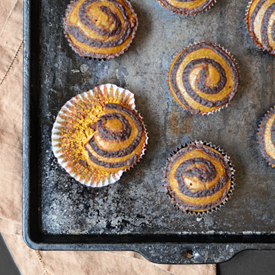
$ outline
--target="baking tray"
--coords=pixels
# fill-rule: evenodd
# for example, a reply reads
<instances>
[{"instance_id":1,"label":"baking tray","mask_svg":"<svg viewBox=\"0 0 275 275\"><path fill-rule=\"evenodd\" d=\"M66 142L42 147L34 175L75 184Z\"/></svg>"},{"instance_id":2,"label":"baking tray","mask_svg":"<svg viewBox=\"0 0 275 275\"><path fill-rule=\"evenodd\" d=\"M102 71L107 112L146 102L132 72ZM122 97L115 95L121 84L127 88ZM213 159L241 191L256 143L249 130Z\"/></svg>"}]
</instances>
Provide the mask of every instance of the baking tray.
<instances>
[{"instance_id":1,"label":"baking tray","mask_svg":"<svg viewBox=\"0 0 275 275\"><path fill-rule=\"evenodd\" d=\"M139 28L133 43L125 54L110 61L92 60L78 56L71 50L63 33L62 22L69 1L39 0L24 0L24 59L23 168L23 235L26 243L33 249L46 250L135 250L155 263L218 263L228 259L243 249L274 249L275 233L274 221L275 189L275 171L268 167L259 152L256 141L257 124L266 111L275 104L274 75L274 57L256 48L246 31L244 19L248 0L218 0L212 9L193 17L175 16L153 0L131 0L139 19ZM150 137L145 156L134 168L124 173L120 181L108 187L97 189L84 187L69 176L58 164L52 152L50 139L52 126L59 110L68 99L103 83L114 83L135 93L137 109L144 118ZM205 140L221 147L231 157L236 173L234 193L226 205L217 212L200 217L185 214L175 208L163 190L161 169L172 152L185 143L194 140ZM208 41L219 44L229 50L235 58L240 69L240 86L238 92L229 107L214 115L204 116L188 114L174 101L167 88L167 73L173 56L183 48L197 41Z\"/></svg>"}]
</instances>

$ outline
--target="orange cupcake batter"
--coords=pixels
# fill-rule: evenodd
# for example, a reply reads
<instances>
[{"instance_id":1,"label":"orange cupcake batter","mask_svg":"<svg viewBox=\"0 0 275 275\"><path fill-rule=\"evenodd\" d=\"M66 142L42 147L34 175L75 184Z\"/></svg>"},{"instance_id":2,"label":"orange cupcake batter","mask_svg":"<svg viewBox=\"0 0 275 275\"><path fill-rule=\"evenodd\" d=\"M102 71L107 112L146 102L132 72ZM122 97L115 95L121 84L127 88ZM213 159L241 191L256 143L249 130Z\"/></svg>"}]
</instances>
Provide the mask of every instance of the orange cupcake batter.
<instances>
[{"instance_id":1,"label":"orange cupcake batter","mask_svg":"<svg viewBox=\"0 0 275 275\"><path fill-rule=\"evenodd\" d=\"M169 158L165 168L164 179L164 185L169 196L178 207L183 211L200 212L208 211L217 207L227 201L229 193L233 185L232 179L233 169L230 162L227 157L217 150L201 142L194 142L181 149L170 158Z\"/></svg>"},{"instance_id":2,"label":"orange cupcake batter","mask_svg":"<svg viewBox=\"0 0 275 275\"><path fill-rule=\"evenodd\" d=\"M217 0L195 0L191 1L185 0L158 0L162 6L163 5L166 8L174 13L179 14L189 15L193 14L194 15L212 6L216 1Z\"/></svg>"},{"instance_id":3,"label":"orange cupcake batter","mask_svg":"<svg viewBox=\"0 0 275 275\"><path fill-rule=\"evenodd\" d=\"M79 0L71 3L68 7L64 21L64 28L66 36L73 50L80 55L95 58L101 58L108 59L116 57L123 53L130 45L136 33L138 22L137 16L128 0Z\"/></svg>"},{"instance_id":4,"label":"orange cupcake batter","mask_svg":"<svg viewBox=\"0 0 275 275\"><path fill-rule=\"evenodd\" d=\"M270 166L275 167L275 115L275 110L271 109L264 117L261 122L260 124L257 139L258 137L258 142L261 154L263 156Z\"/></svg>"},{"instance_id":5,"label":"orange cupcake batter","mask_svg":"<svg viewBox=\"0 0 275 275\"><path fill-rule=\"evenodd\" d=\"M253 0L249 5L246 18L248 31L255 43L259 46L264 50L266 50L270 53L275 55L275 0Z\"/></svg>"},{"instance_id":6,"label":"orange cupcake batter","mask_svg":"<svg viewBox=\"0 0 275 275\"><path fill-rule=\"evenodd\" d=\"M237 67L228 53L220 47L210 43L202 42L189 47L180 52L173 61L170 68L168 81L170 90L177 102L186 110L193 114L208 114L227 106L234 96L237 91L238 85L238 74Z\"/></svg>"},{"instance_id":7,"label":"orange cupcake batter","mask_svg":"<svg viewBox=\"0 0 275 275\"><path fill-rule=\"evenodd\" d=\"M88 92L77 96L73 98L65 104L59 113L53 128L52 137L53 150L59 162L66 170L72 176L84 184L91 186L106 185L118 180L121 176L122 172L136 164L144 153L147 142L147 134L144 125L140 116L134 109L134 103L133 94L114 85L109 84L99 86Z\"/></svg>"}]
</instances>

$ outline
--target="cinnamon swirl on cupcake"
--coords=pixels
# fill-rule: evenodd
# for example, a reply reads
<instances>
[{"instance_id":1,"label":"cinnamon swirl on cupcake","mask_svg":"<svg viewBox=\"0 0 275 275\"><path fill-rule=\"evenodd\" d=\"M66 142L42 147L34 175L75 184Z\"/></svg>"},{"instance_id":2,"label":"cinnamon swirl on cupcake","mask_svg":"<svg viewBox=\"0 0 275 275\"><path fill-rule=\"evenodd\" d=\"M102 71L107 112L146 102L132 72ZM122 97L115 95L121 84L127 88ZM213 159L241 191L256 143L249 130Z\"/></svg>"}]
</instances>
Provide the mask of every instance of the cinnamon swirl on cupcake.
<instances>
[{"instance_id":1,"label":"cinnamon swirl on cupcake","mask_svg":"<svg viewBox=\"0 0 275 275\"><path fill-rule=\"evenodd\" d=\"M188 15L194 15L205 10L213 5L216 1L217 0L157 0L159 3L167 9L175 14Z\"/></svg>"},{"instance_id":2,"label":"cinnamon swirl on cupcake","mask_svg":"<svg viewBox=\"0 0 275 275\"><path fill-rule=\"evenodd\" d=\"M254 42L261 48L268 51L271 54L275 54L275 0L254 0L250 2L248 8L246 18L247 25L247 29Z\"/></svg>"},{"instance_id":3,"label":"cinnamon swirl on cupcake","mask_svg":"<svg viewBox=\"0 0 275 275\"><path fill-rule=\"evenodd\" d=\"M258 143L260 151L262 155L270 166L275 167L275 111L273 107L271 110L267 112L263 118L259 126L259 129L257 135Z\"/></svg>"},{"instance_id":4,"label":"cinnamon swirl on cupcake","mask_svg":"<svg viewBox=\"0 0 275 275\"><path fill-rule=\"evenodd\" d=\"M177 151L177 152L168 159L164 172L164 185L167 194L177 206L177 207L183 211L195 213L204 213L216 209L227 201L232 192L234 185L233 179L234 175L234 171L231 162L225 153L210 144L204 143L200 141L195 141Z\"/></svg>"},{"instance_id":5,"label":"cinnamon swirl on cupcake","mask_svg":"<svg viewBox=\"0 0 275 275\"><path fill-rule=\"evenodd\" d=\"M197 43L181 51L174 59L170 68L168 78L169 89L176 100L183 108L193 114L201 114L203 115L212 113L226 107L236 94L238 87L238 72L237 67L230 54L221 47L211 43L205 42Z\"/></svg>"},{"instance_id":6,"label":"cinnamon swirl on cupcake","mask_svg":"<svg viewBox=\"0 0 275 275\"><path fill-rule=\"evenodd\" d=\"M138 21L137 16L131 4L128 0L74 0L68 7L63 22L65 34L68 40L70 45L75 52L81 56L103 59L109 59L117 57L125 52L129 47L136 33L138 25Z\"/></svg>"},{"instance_id":7,"label":"cinnamon swirl on cupcake","mask_svg":"<svg viewBox=\"0 0 275 275\"><path fill-rule=\"evenodd\" d=\"M73 177L84 185L95 187L100 187L108 185L119 180L123 172L131 167L138 162L144 153L148 138L146 130L141 117L135 110L134 95L129 91L111 84L106 84L94 88L94 89L70 99L62 108L59 113L54 124L52 132L52 145L53 151L61 166Z\"/></svg>"}]
</instances>

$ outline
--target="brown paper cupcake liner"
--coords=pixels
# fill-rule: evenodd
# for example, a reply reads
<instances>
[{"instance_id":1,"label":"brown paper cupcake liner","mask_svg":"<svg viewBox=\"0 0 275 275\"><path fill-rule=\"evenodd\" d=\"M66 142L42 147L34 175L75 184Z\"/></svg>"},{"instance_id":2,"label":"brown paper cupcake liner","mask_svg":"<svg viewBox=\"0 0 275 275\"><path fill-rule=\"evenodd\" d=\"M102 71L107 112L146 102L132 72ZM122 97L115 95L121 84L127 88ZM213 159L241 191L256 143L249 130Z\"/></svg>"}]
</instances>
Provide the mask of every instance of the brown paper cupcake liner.
<instances>
[{"instance_id":1,"label":"brown paper cupcake liner","mask_svg":"<svg viewBox=\"0 0 275 275\"><path fill-rule=\"evenodd\" d=\"M71 176L84 185L92 187L102 187L117 182L120 178L123 172L129 169L139 161L145 152L145 147L148 143L148 135L142 118L135 109L135 105L134 94L127 90L112 84L103 84L87 92L78 95L69 100L61 109L58 114L52 130L52 149L59 163ZM109 122L123 129L122 134L119 132L110 132L112 128L105 126ZM127 118L136 123L137 130L131 130L131 125ZM98 147L103 141L103 146L111 146L111 151ZM120 146L119 150L115 149L116 144L115 140L119 141ZM129 137L135 141L135 146L129 141ZM133 147L131 152L127 151L129 146Z\"/></svg>"},{"instance_id":2,"label":"brown paper cupcake liner","mask_svg":"<svg viewBox=\"0 0 275 275\"><path fill-rule=\"evenodd\" d=\"M274 123L271 125L269 125L272 121L269 120L273 118L273 115L275 120L275 106L269 110L262 118L259 124L258 123L258 128L256 137L259 149L261 153L267 164L273 168L275 168L275 143L272 137L272 131ZM269 134L267 132L267 137L265 134L266 129L270 129ZM266 144L268 144L270 148L266 148ZM274 158L272 157L272 153L274 154Z\"/></svg>"},{"instance_id":3,"label":"brown paper cupcake liner","mask_svg":"<svg viewBox=\"0 0 275 275\"><path fill-rule=\"evenodd\" d=\"M128 50L132 43L137 31L138 25L138 19L137 15L134 10L131 3L127 0L123 0L127 6L131 13L133 19L129 23L129 28L131 29L130 40L124 47L117 52L111 53L92 52L92 51L89 52L75 45L70 37L69 33L73 33L75 37L74 38L75 40L79 39L85 41L89 44L93 43L98 46L92 46L98 49L103 48L105 39L100 42L98 37L94 39L93 37L89 38L85 37L82 33L84 33L82 29L77 30L75 26L73 26L66 21L69 15L77 3L81 2L81 0L72 0L70 4L68 5L65 13L65 17L63 19L63 25L65 37L67 38L69 45L75 53L79 55L87 58L105 60L109 60L118 57L123 54ZM116 41L109 42L108 49L111 47L119 46L123 41L123 36L127 36L127 31L123 32L122 37L116 39L118 46L114 42ZM88 26L91 20L87 19ZM126 41L130 37L126 37ZM84 0L83 3L86 1L88 0Z\"/></svg>"},{"instance_id":4,"label":"brown paper cupcake liner","mask_svg":"<svg viewBox=\"0 0 275 275\"><path fill-rule=\"evenodd\" d=\"M267 30L268 23L269 21L267 19L267 24L263 25L260 27L261 31L261 38L262 40L264 36L264 41L260 41L260 39L255 35L254 28L253 26L249 26L250 18L249 19L249 14L250 8L251 8L254 1L255 0L253 0L249 2L248 5L246 12L245 19L246 27L249 34L249 35L258 48L259 48L264 51L266 51L270 54L275 55L275 49L270 46L269 43L268 35ZM255 17L253 14L254 20L257 14L258 13L255 13ZM260 9L260 7L258 8L255 7L254 12L256 9ZM274 36L272 30L272 37ZM266 34L265 32L264 30L266 30ZM264 14L263 18L265 16ZM272 40L275 42L273 39Z\"/></svg>"},{"instance_id":5,"label":"brown paper cupcake liner","mask_svg":"<svg viewBox=\"0 0 275 275\"><path fill-rule=\"evenodd\" d=\"M232 163L229 157L221 148L214 145L205 141L193 141L182 146L172 153L168 159L165 167L163 170L163 187L167 195L178 209L185 213L193 215L201 215L210 214L217 211L224 206L230 197L232 196L235 184L234 179L235 175L235 171L233 167ZM186 149L190 146L206 146L211 148L215 150L223 156L223 160L228 164L227 171L230 175L231 180L230 187L226 195L224 194L217 200L212 203L211 202L205 205L200 206L208 209L193 209L188 204L183 202L178 196L175 191L171 188L170 181L169 181L167 173L170 173L169 169L173 169L169 166L173 166L173 161L177 161L176 160L182 152L182 150ZM202 190L199 191L202 192Z\"/></svg>"},{"instance_id":6,"label":"brown paper cupcake liner","mask_svg":"<svg viewBox=\"0 0 275 275\"><path fill-rule=\"evenodd\" d=\"M216 0L212 0L208 1L210 3L207 3L196 8L192 9L186 9L174 7L174 6L170 4L165 0L157 0L157 2L167 10L168 10L174 14L181 15L189 16L192 15L194 16L199 13L209 10L216 2Z\"/></svg>"},{"instance_id":7,"label":"brown paper cupcake liner","mask_svg":"<svg viewBox=\"0 0 275 275\"><path fill-rule=\"evenodd\" d=\"M237 63L235 59L230 52L223 47L209 42L195 42L195 43L185 48L178 53L174 55L168 72L168 77L167 81L170 93L174 99L183 109L192 114L207 115L213 114L219 112L223 109L229 106L229 105L236 94L238 90L239 82L239 68ZM234 84L233 82L234 87L228 96L227 102L208 112L204 112L198 108L194 108L187 103L179 90L175 92L171 86L174 85L176 90L177 88L178 90L177 83L173 84L171 79L172 71L176 62L181 56L184 52L191 51L192 48L199 48L200 45L204 45L209 46L216 48L222 52L228 58L228 62L232 65L232 72L234 79L233 78ZM217 101L208 101L205 99L200 98L201 101L206 101L207 105L215 104ZM182 101L178 98L178 97L182 97ZM175 95L178 91L179 95ZM197 60L195 59L190 62ZM196 94L198 99L199 96ZM178 64L178 69L180 66ZM176 70L175 74L178 72ZM188 55L189 53L185 54ZM226 98L222 99L225 100ZM197 103L201 104L200 102Z\"/></svg>"}]
</instances>

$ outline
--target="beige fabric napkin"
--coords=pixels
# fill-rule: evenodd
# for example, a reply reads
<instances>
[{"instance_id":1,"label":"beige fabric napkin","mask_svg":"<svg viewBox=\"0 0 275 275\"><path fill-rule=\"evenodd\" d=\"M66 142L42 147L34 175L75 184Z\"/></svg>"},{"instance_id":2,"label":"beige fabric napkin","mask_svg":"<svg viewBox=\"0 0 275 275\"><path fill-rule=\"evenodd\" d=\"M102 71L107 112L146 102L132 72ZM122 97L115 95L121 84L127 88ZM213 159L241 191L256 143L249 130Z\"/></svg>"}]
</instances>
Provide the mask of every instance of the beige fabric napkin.
<instances>
[{"instance_id":1,"label":"beige fabric napkin","mask_svg":"<svg viewBox=\"0 0 275 275\"><path fill-rule=\"evenodd\" d=\"M0 194L0 230L9 249L22 275L56 274L61 275L76 274L80 275L89 274L115 274L113 275L131 274L166 275L171 274L212 275L216 274L215 265L159 265L151 263L137 253L133 252L97 252L91 251L87 252L57 251L35 251L29 248L24 242L22 236L21 206L22 186L22 74L23 52L23 0L2 0L0 3L0 49L1 53L0 72L0 113L1 117L0 122L0 171L1 175Z\"/></svg>"}]
</instances>

